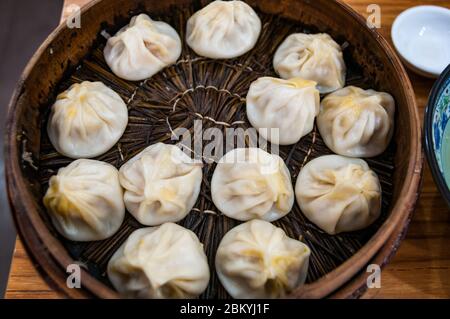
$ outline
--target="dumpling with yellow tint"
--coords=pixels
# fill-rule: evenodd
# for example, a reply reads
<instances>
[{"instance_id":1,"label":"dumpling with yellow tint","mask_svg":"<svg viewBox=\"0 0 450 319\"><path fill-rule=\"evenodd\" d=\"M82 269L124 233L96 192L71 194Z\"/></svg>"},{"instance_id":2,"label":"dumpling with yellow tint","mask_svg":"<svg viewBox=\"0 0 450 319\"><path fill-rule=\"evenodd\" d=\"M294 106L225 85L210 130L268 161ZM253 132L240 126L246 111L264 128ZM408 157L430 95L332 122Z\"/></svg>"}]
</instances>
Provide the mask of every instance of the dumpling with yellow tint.
<instances>
[{"instance_id":1,"label":"dumpling with yellow tint","mask_svg":"<svg viewBox=\"0 0 450 319\"><path fill-rule=\"evenodd\" d=\"M111 282L121 295L128 298L147 298L158 299L167 298L174 299L197 298L206 288L210 278L210 272L206 256L202 244L193 232L174 223L166 223L158 227L141 228L133 232L119 249L114 254L107 265L107 273Z\"/></svg>"},{"instance_id":2,"label":"dumpling with yellow tint","mask_svg":"<svg viewBox=\"0 0 450 319\"><path fill-rule=\"evenodd\" d=\"M219 280L230 295L234 298L240 298L252 299L283 298L305 282L308 270L310 251L309 247L300 241L288 237L282 229L275 226L268 222L259 220L252 220L236 227L227 232L218 246L215 263Z\"/></svg>"},{"instance_id":3,"label":"dumpling with yellow tint","mask_svg":"<svg viewBox=\"0 0 450 319\"><path fill-rule=\"evenodd\" d=\"M176 222L184 218L192 209L199 195L202 178L202 164L196 162L187 155L177 146L162 143L158 143L148 147L124 164L119 171L120 182L124 189L124 201L127 209L140 223L150 226L160 225L166 222Z\"/></svg>"},{"instance_id":4,"label":"dumpling with yellow tint","mask_svg":"<svg viewBox=\"0 0 450 319\"><path fill-rule=\"evenodd\" d=\"M315 82L298 78L293 78L289 80L285 80L269 77L261 77L252 83L248 92L246 100L246 106L247 116L250 122L266 140L279 145L289 145L297 143L301 138L311 132L314 126L314 121L319 111L320 103L320 95Z\"/></svg>"},{"instance_id":5,"label":"dumpling with yellow tint","mask_svg":"<svg viewBox=\"0 0 450 319\"><path fill-rule=\"evenodd\" d=\"M113 235L119 228L123 221L125 212L122 191L119 181L117 169L108 163L86 159L80 159L73 162L66 167L59 169L58 173L50 178L49 187L43 199L44 204L56 229L66 238L75 241L92 241L105 239Z\"/></svg>"},{"instance_id":6,"label":"dumpling with yellow tint","mask_svg":"<svg viewBox=\"0 0 450 319\"><path fill-rule=\"evenodd\" d=\"M302 211L307 218L327 233L332 235L344 232L356 231L367 227L380 217L382 192L378 176L372 171L364 160L334 155L325 155L312 160L303 167L298 176L295 188L296 199Z\"/></svg>"},{"instance_id":7,"label":"dumpling with yellow tint","mask_svg":"<svg viewBox=\"0 0 450 319\"><path fill-rule=\"evenodd\" d=\"M175 63L181 54L181 40L176 30L168 24L162 21L155 21L145 14L139 14L131 19L130 23L118 31L113 37L109 38L104 50L104 59L115 75L126 80L135 81L143 80L151 77L166 67Z\"/></svg>"},{"instance_id":8,"label":"dumpling with yellow tint","mask_svg":"<svg viewBox=\"0 0 450 319\"><path fill-rule=\"evenodd\" d=\"M211 192L213 202L222 213L231 218L243 221L254 219L260 219L268 221L274 221L280 219L291 211L294 200L294 194L289 171L283 161L278 155L270 154L259 148L240 148L230 151L221 158L214 171L211 183Z\"/></svg>"},{"instance_id":9,"label":"dumpling with yellow tint","mask_svg":"<svg viewBox=\"0 0 450 319\"><path fill-rule=\"evenodd\" d=\"M76 159L79 158L91 158L103 154L115 145L125 131L128 121L128 113L127 106L118 94L101 82L93 82L85 81L83 82L74 84L67 90L58 95L56 101L52 106L47 126L48 135L52 144L58 152L65 156Z\"/></svg>"},{"instance_id":10,"label":"dumpling with yellow tint","mask_svg":"<svg viewBox=\"0 0 450 319\"><path fill-rule=\"evenodd\" d=\"M389 144L393 135L394 127L395 102L393 97L388 93L371 90L365 90L350 85L327 96L321 103L321 109L317 119L317 122L320 133L326 144L332 151L340 155L352 157L371 157L379 155L385 151Z\"/></svg>"},{"instance_id":11,"label":"dumpling with yellow tint","mask_svg":"<svg viewBox=\"0 0 450 319\"><path fill-rule=\"evenodd\" d=\"M281 78L286 79L295 77L299 77L317 82L317 87L320 93L328 93L344 87L346 78L346 67L341 47L335 42L331 36L325 33L313 34L295 33L290 35L284 40L275 53L273 60L274 69Z\"/></svg>"}]
</instances>

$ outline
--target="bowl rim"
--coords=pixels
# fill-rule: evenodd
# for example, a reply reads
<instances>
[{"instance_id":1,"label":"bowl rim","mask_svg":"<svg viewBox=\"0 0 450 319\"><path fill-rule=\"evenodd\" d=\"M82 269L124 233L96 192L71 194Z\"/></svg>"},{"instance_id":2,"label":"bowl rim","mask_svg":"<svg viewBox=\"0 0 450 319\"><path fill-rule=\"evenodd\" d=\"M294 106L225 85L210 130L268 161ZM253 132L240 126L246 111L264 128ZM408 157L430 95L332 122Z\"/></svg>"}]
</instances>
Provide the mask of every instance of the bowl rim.
<instances>
[{"instance_id":1,"label":"bowl rim","mask_svg":"<svg viewBox=\"0 0 450 319\"><path fill-rule=\"evenodd\" d=\"M424 120L424 143L426 155L433 178L441 194L444 198L448 206L450 207L450 189L446 182L444 177L441 173L435 152L433 138L433 122L434 112L437 100L439 98L438 94L441 88L450 77L450 64L449 64L434 84L430 93L425 111Z\"/></svg>"},{"instance_id":2,"label":"bowl rim","mask_svg":"<svg viewBox=\"0 0 450 319\"><path fill-rule=\"evenodd\" d=\"M391 30L391 34L392 42L395 48L399 55L405 63L408 66L415 72L427 77L436 78L442 73L429 68L425 65L419 65L414 61L407 57L403 53L404 51L402 46L399 45L398 35L400 24L409 18L413 17L414 15L426 13L442 14L447 15L450 19L450 9L441 6L433 5L418 5L407 9L400 13L395 19L392 25Z\"/></svg>"},{"instance_id":3,"label":"bowl rim","mask_svg":"<svg viewBox=\"0 0 450 319\"><path fill-rule=\"evenodd\" d=\"M20 168L19 147L16 137L19 129L17 112L14 112L22 92L24 83L37 62L57 37L67 26L62 22L43 43L28 63L19 81L10 103L8 110L7 125L5 133L5 168L8 197L15 222L18 228L20 237L24 240L25 247L41 273L50 284L69 297L87 297L94 296L106 298L118 298L118 293L91 275L82 268L83 290L67 288L65 280L66 276L65 270L68 265L74 262L60 241L50 233L39 214L37 203L25 199L30 197L30 192L27 187ZM326 275L312 283L298 288L289 296L296 298L318 298L327 296L341 287L357 275L362 268L380 251L405 215L409 215L414 209L421 182L423 159L422 154L420 122L414 92L409 77L394 50L378 30L369 28L364 18L348 5L339 0L334 0L335 5L341 8L346 14L363 28L383 50L401 80L407 108L410 113L412 138L409 143L411 152L405 164L407 175L399 190L398 200L390 206L392 212L372 237L350 258ZM106 0L94 0L81 8L81 15Z\"/></svg>"}]
</instances>

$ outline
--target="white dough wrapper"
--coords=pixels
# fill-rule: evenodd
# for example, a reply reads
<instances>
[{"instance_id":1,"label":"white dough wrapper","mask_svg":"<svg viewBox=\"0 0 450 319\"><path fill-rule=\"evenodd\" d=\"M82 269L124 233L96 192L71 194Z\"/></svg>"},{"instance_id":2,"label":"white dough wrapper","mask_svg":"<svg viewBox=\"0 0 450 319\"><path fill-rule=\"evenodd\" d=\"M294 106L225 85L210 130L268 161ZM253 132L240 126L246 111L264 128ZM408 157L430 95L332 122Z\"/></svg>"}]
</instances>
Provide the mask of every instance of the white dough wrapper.
<instances>
[{"instance_id":1,"label":"white dough wrapper","mask_svg":"<svg viewBox=\"0 0 450 319\"><path fill-rule=\"evenodd\" d=\"M320 133L326 144L332 151L340 155L352 157L371 157L379 155L385 151L389 144L393 135L394 129L395 102L392 96L387 93L370 90L365 90L352 86L348 86L329 95L322 101L320 113L317 118L317 122Z\"/></svg>"},{"instance_id":2,"label":"white dough wrapper","mask_svg":"<svg viewBox=\"0 0 450 319\"><path fill-rule=\"evenodd\" d=\"M273 143L281 145L289 145L297 143L301 138L311 132L314 126L314 122L315 118L319 112L320 104L320 96L319 92L316 88L316 82L295 78L289 80L285 80L269 77L262 77L252 83L248 92L246 99L246 108L247 116L252 126L256 128L265 139Z\"/></svg>"},{"instance_id":3,"label":"white dough wrapper","mask_svg":"<svg viewBox=\"0 0 450 319\"><path fill-rule=\"evenodd\" d=\"M176 146L162 143L158 143L148 147L124 164L119 171L120 182L125 190L124 199L127 210L141 223L148 226L154 226L169 222L176 222L184 218L192 209L199 195L202 179L202 164L195 162L180 149Z\"/></svg>"},{"instance_id":4,"label":"white dough wrapper","mask_svg":"<svg viewBox=\"0 0 450 319\"><path fill-rule=\"evenodd\" d=\"M296 33L288 36L278 48L274 56L273 65L275 70L282 78L287 79L298 77L317 82L317 87L320 93L328 93L344 87L346 75L346 67L341 48L329 35L324 33L318 34L312 34Z\"/></svg>"},{"instance_id":5,"label":"white dough wrapper","mask_svg":"<svg viewBox=\"0 0 450 319\"><path fill-rule=\"evenodd\" d=\"M305 282L308 270L310 251L309 247L300 241L289 238L281 228L276 227L269 222L258 220L252 220L236 227L226 233L219 245L215 261L217 274L220 281L229 294L234 298L256 299L283 298Z\"/></svg>"},{"instance_id":6,"label":"white dough wrapper","mask_svg":"<svg viewBox=\"0 0 450 319\"><path fill-rule=\"evenodd\" d=\"M284 162L278 155L270 154L259 148L239 148L230 151L221 158L213 174L211 185L212 200L216 206L222 213L231 218L243 221L254 219L262 219L268 221L275 221L285 216L291 211L294 201L294 194L289 171Z\"/></svg>"},{"instance_id":7,"label":"white dough wrapper","mask_svg":"<svg viewBox=\"0 0 450 319\"><path fill-rule=\"evenodd\" d=\"M101 155L113 147L123 134L126 128L128 121L128 113L127 106L118 94L101 82L93 82L86 81L74 84L67 90L58 95L56 101L52 106L47 126L48 135L52 144L58 152L65 156L76 159L79 158L90 158Z\"/></svg>"},{"instance_id":8,"label":"white dough wrapper","mask_svg":"<svg viewBox=\"0 0 450 319\"><path fill-rule=\"evenodd\" d=\"M57 174L50 178L49 187L44 197L43 202L57 231L66 238L75 241L92 241L105 239L113 235L119 228L124 220L125 211L122 189L119 182L117 169L108 163L86 159L79 159L60 169Z\"/></svg>"},{"instance_id":9,"label":"white dough wrapper","mask_svg":"<svg viewBox=\"0 0 450 319\"><path fill-rule=\"evenodd\" d=\"M260 19L254 10L247 3L240 1L214 1L203 8L190 17L187 23L186 38L187 43L198 55L214 59L231 59L242 55L251 50L255 45L259 37L261 30L261 23Z\"/></svg>"},{"instance_id":10,"label":"white dough wrapper","mask_svg":"<svg viewBox=\"0 0 450 319\"><path fill-rule=\"evenodd\" d=\"M174 299L197 298L206 288L210 278L210 272L206 256L202 245L196 235L191 231L173 223L166 223L158 227L142 228L134 231L115 253L110 260L107 267L107 273L111 282L121 295L128 298L135 298L160 299L167 298Z\"/></svg>"},{"instance_id":11,"label":"white dough wrapper","mask_svg":"<svg viewBox=\"0 0 450 319\"><path fill-rule=\"evenodd\" d=\"M370 225L380 216L382 191L378 176L369 167L366 162L360 159L350 158L337 155L325 155L312 160L302 168L298 176L295 188L296 199L302 211L307 218L327 233L332 235L344 232L356 231L365 228Z\"/></svg>"},{"instance_id":12,"label":"white dough wrapper","mask_svg":"<svg viewBox=\"0 0 450 319\"><path fill-rule=\"evenodd\" d=\"M135 81L143 80L151 77L166 67L175 63L181 54L182 47L180 38L175 29L165 22L152 20L147 14L140 14L132 18L129 24L117 32L113 37L109 38L104 50L104 55L106 62L115 75L126 80Z\"/></svg>"}]
</instances>

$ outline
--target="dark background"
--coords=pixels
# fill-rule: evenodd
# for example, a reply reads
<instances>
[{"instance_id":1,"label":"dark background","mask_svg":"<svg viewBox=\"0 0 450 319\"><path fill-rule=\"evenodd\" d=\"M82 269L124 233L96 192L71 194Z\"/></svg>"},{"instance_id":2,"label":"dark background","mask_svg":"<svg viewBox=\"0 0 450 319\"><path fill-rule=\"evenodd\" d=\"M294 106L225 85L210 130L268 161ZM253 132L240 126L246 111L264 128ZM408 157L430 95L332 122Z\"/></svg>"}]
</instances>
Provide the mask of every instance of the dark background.
<instances>
[{"instance_id":1,"label":"dark background","mask_svg":"<svg viewBox=\"0 0 450 319\"><path fill-rule=\"evenodd\" d=\"M16 236L9 210L4 182L4 170L3 151L4 129L9 100L13 92L16 83L27 62L49 33L58 25L63 5L63 0L0 0L0 257L0 298L3 298L7 282L12 254Z\"/></svg>"}]
</instances>

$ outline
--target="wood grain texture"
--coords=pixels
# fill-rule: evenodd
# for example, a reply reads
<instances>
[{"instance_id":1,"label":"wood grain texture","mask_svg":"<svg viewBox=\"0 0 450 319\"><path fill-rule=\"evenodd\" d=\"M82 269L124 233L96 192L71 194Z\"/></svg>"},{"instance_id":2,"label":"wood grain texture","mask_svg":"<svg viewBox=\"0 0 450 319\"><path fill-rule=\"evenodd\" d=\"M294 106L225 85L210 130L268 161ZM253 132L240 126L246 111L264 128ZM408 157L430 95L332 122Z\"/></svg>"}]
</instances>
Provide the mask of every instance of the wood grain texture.
<instances>
[{"instance_id":1,"label":"wood grain texture","mask_svg":"<svg viewBox=\"0 0 450 319\"><path fill-rule=\"evenodd\" d=\"M433 181L429 168L425 164L425 169L422 193L407 236L393 260L382 272L381 289L369 289L363 297L367 298L450 298L450 251L447 246L450 239L450 212L440 195ZM18 241L16 247L9 283L6 295L7 298L56 298L61 297L43 281L28 258L22 244ZM390 42L390 30L393 21L398 14L409 7L422 4L431 4L444 6L450 8L450 1L438 0L419 1L407 0L379 0L375 2L381 7L381 19L382 27L381 32ZM422 78L410 72L409 74L415 90L417 102L422 117L428 96L434 81ZM344 0L363 16L368 16L367 5L374 2L365 0ZM66 0L65 7L71 4L82 5L90 0ZM63 10L63 16L67 16L67 12Z\"/></svg>"}]
</instances>

